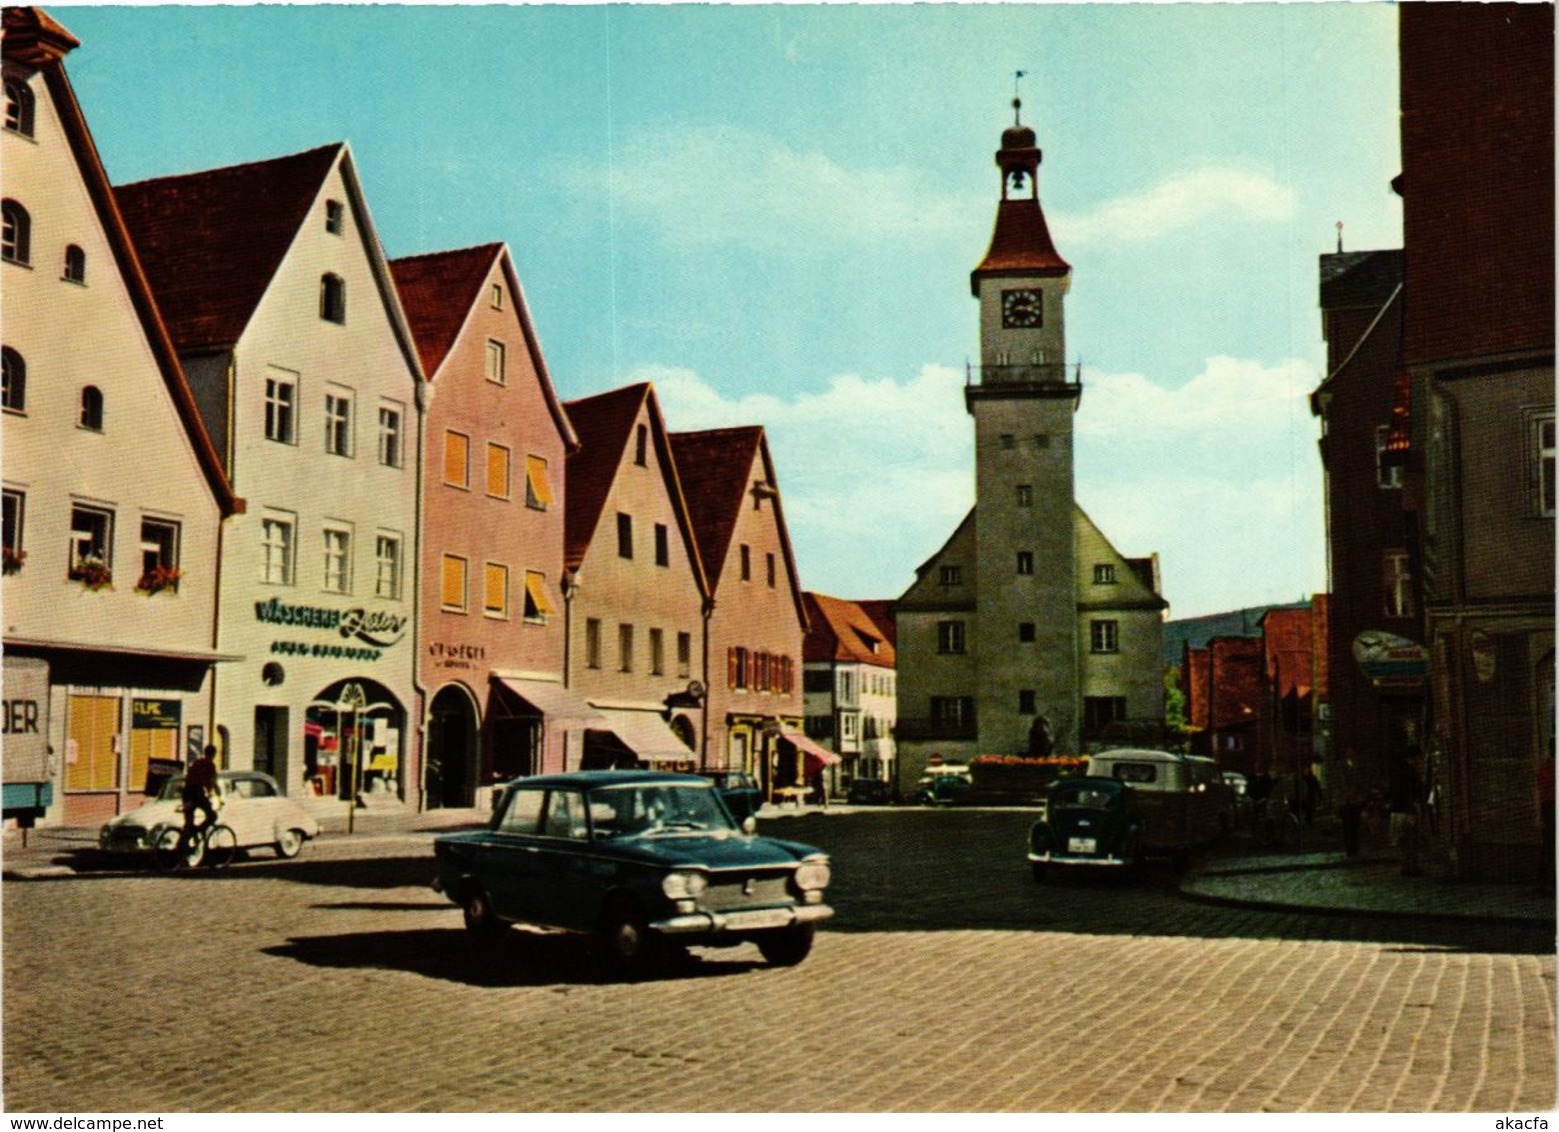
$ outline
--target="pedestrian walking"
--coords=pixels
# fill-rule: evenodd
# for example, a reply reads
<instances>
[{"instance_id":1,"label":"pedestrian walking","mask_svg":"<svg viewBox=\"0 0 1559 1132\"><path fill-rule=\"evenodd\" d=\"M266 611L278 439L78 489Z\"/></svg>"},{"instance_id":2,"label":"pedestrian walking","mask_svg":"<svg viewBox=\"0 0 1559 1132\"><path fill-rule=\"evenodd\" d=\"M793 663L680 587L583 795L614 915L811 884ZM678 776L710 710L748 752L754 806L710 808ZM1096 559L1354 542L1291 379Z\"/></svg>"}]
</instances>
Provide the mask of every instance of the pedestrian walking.
<instances>
[{"instance_id":1,"label":"pedestrian walking","mask_svg":"<svg viewBox=\"0 0 1559 1132\"><path fill-rule=\"evenodd\" d=\"M1388 803L1390 814L1392 842L1400 849L1403 876L1423 876L1419 858L1419 820L1423 798L1422 777L1418 766L1419 752L1416 745L1411 745L1396 757L1391 766L1388 782Z\"/></svg>"},{"instance_id":2,"label":"pedestrian walking","mask_svg":"<svg viewBox=\"0 0 1559 1132\"><path fill-rule=\"evenodd\" d=\"M1361 835L1365 811L1369 798L1368 783L1350 748L1336 768L1338 812L1341 821L1344 850L1346 858L1358 858L1361 851Z\"/></svg>"}]
</instances>

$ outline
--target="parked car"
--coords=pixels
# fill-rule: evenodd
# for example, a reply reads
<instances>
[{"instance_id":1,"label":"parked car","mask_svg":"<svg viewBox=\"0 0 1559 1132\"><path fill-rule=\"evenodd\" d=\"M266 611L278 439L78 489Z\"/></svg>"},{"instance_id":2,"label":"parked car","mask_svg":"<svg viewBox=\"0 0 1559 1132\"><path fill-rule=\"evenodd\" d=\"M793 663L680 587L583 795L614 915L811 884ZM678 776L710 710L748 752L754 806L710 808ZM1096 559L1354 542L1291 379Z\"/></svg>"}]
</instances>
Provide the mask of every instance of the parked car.
<instances>
[{"instance_id":1,"label":"parked car","mask_svg":"<svg viewBox=\"0 0 1559 1132\"><path fill-rule=\"evenodd\" d=\"M1028 858L1036 880L1042 880L1049 865L1083 866L1113 868L1131 867L1139 863L1143 848L1144 819L1134 788L1115 778L1081 776L1059 779L1048 789L1043 816L1030 827Z\"/></svg>"},{"instance_id":2,"label":"parked car","mask_svg":"<svg viewBox=\"0 0 1559 1132\"><path fill-rule=\"evenodd\" d=\"M954 803L971 789L972 784L969 778L964 775L955 773L930 773L920 778L913 800L921 804L932 805L942 805Z\"/></svg>"},{"instance_id":3,"label":"parked car","mask_svg":"<svg viewBox=\"0 0 1559 1132\"><path fill-rule=\"evenodd\" d=\"M1209 758L1156 750L1116 749L1089 756L1088 776L1114 779L1131 785L1138 794L1138 803L1146 821L1142 839L1143 853L1168 855L1178 865L1184 865L1193 849L1211 843L1230 830L1233 823L1232 792L1222 781L1216 762Z\"/></svg>"},{"instance_id":4,"label":"parked car","mask_svg":"<svg viewBox=\"0 0 1559 1132\"><path fill-rule=\"evenodd\" d=\"M847 792L846 799L847 804L860 805L885 805L891 803L892 799L890 784L880 780L867 778L859 778L852 781Z\"/></svg>"},{"instance_id":5,"label":"parked car","mask_svg":"<svg viewBox=\"0 0 1559 1132\"><path fill-rule=\"evenodd\" d=\"M755 816L763 803L762 792L753 776L744 772L723 771L706 774L726 804L733 817L739 822L750 816Z\"/></svg>"},{"instance_id":6,"label":"parked car","mask_svg":"<svg viewBox=\"0 0 1559 1132\"><path fill-rule=\"evenodd\" d=\"M799 964L810 952L816 924L834 914L823 898L831 877L829 859L821 850L797 842L754 836L755 820L749 817L737 826L707 777L642 770L576 772L525 778L508 785L487 829L440 835L434 842L437 871L434 887L463 908L466 927L476 938L492 939L514 922L593 935L619 973L636 973L688 946L726 946L752 941L771 965Z\"/></svg>"},{"instance_id":7,"label":"parked car","mask_svg":"<svg viewBox=\"0 0 1559 1132\"><path fill-rule=\"evenodd\" d=\"M280 858L295 858L307 841L318 836L321 828L313 815L299 803L286 796L272 776L257 771L224 771L217 776L221 801L217 821L233 829L239 849L270 847ZM164 780L156 799L105 822L99 831L98 848L111 853L150 852L164 828L183 828L182 799L183 775Z\"/></svg>"}]
</instances>

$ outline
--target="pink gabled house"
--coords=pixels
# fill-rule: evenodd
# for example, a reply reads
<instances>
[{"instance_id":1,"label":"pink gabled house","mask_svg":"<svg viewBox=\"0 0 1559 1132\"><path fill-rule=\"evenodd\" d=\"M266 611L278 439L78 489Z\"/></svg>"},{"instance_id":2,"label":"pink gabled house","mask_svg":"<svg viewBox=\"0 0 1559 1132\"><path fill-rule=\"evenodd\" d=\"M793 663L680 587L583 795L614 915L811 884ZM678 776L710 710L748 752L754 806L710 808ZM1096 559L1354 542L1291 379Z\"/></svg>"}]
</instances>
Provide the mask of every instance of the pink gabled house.
<instances>
[{"instance_id":1,"label":"pink gabled house","mask_svg":"<svg viewBox=\"0 0 1559 1132\"><path fill-rule=\"evenodd\" d=\"M812 774L838 757L806 737L803 728L803 644L807 620L773 464L763 429L759 425L672 434L671 441L714 603L708 626L706 766L754 774L767 797L781 790L803 791Z\"/></svg>"},{"instance_id":2,"label":"pink gabled house","mask_svg":"<svg viewBox=\"0 0 1559 1132\"><path fill-rule=\"evenodd\" d=\"M563 768L568 731L578 728L580 704L564 688L563 568L566 458L579 447L573 428L553 388L509 250L501 243L397 259L390 266L429 383L422 449L418 683L426 725L423 805L430 808L472 806L498 781Z\"/></svg>"}]
</instances>

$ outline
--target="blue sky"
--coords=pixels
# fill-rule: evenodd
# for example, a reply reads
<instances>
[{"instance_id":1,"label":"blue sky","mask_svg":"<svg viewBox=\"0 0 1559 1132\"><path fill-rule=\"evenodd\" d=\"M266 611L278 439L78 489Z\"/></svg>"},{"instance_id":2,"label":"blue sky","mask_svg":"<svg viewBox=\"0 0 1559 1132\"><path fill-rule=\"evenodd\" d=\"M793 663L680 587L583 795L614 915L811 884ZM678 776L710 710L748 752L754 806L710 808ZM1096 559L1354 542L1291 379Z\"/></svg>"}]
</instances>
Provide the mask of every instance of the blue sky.
<instances>
[{"instance_id":1,"label":"blue sky","mask_svg":"<svg viewBox=\"0 0 1559 1132\"><path fill-rule=\"evenodd\" d=\"M351 143L380 236L391 257L497 240L510 244L558 390L566 399L652 378L674 430L754 422L768 427L804 587L847 597L897 597L973 502L972 425L962 406L963 365L978 349L968 275L987 245L1000 185L993 159L1020 68L1025 115L1044 152L1040 192L1058 246L1074 267L1067 340L1086 385L1078 425L1077 499L1126 555L1158 553L1172 617L1293 599L1326 588L1320 466L1305 396L1323 376L1316 257L1335 248L1338 219L1349 250L1400 246L1400 208L1387 183L1398 170L1395 8L1378 4L1046 5L891 5L873 6L52 7L82 43L67 65L111 179L118 183L280 155L342 139Z\"/></svg>"}]
</instances>

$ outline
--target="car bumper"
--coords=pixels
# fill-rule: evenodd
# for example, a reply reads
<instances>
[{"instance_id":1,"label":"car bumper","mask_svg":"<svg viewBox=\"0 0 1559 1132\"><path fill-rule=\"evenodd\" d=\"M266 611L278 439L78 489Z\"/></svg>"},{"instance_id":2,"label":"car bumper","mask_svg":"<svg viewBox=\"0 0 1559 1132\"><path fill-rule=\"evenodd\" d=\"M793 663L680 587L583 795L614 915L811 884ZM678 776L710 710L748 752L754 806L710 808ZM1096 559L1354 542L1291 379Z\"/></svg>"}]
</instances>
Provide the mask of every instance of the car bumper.
<instances>
[{"instance_id":1,"label":"car bumper","mask_svg":"<svg viewBox=\"0 0 1559 1132\"><path fill-rule=\"evenodd\" d=\"M1113 855L1101 857L1084 857L1046 853L1030 853L1026 856L1029 862L1035 864L1075 865L1105 867L1124 867L1130 864L1129 860Z\"/></svg>"},{"instance_id":2,"label":"car bumper","mask_svg":"<svg viewBox=\"0 0 1559 1132\"><path fill-rule=\"evenodd\" d=\"M833 917L834 911L829 905L816 904L786 907L689 913L657 921L649 925L653 929L667 935L708 935L779 929L797 925L814 923Z\"/></svg>"}]
</instances>

